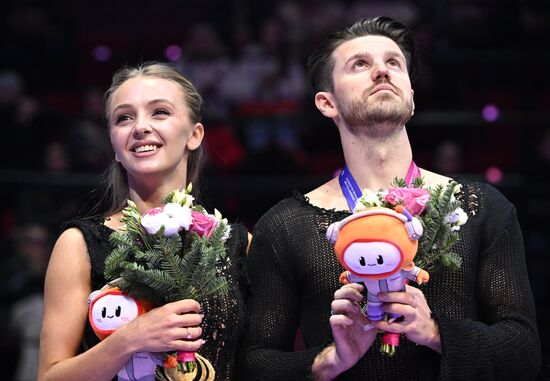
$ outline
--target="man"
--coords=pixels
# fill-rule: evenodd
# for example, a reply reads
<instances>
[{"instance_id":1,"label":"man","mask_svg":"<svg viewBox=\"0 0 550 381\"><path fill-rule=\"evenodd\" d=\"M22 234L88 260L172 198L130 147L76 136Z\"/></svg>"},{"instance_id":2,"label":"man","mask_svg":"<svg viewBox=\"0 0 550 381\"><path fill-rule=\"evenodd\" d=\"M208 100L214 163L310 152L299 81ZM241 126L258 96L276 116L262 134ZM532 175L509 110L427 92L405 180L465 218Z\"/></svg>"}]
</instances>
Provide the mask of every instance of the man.
<instances>
[{"instance_id":1,"label":"man","mask_svg":"<svg viewBox=\"0 0 550 381\"><path fill-rule=\"evenodd\" d=\"M406 291L380 294L385 311L404 316L402 321L373 323L376 328L405 336L394 357L386 357L378 351L380 344L376 329L364 330L367 320L357 303L363 302L363 286L352 284L339 288L338 279L342 269L326 236L327 226L350 215L349 192L338 177L303 196L298 194L281 202L266 213L256 225L248 259L252 295L248 299L249 325L243 358L243 380L331 380L336 378L344 380L519 379L534 378L540 365L540 352L533 301L526 270L521 234L513 206L495 189L483 184L461 180L460 201L470 220L460 229L460 239L454 248L463 261L458 272L439 266L430 273L430 283L419 288L407 286ZM323 115L332 119L338 128L346 164L345 179L355 182L359 189L388 189L395 177L422 177L428 187L448 183L449 178L415 167L405 125L415 111L411 81L417 71L415 42L407 28L391 18L363 19L330 37L308 62L317 107ZM306 347L304 351L292 352L297 327L301 330Z\"/></svg>"}]
</instances>

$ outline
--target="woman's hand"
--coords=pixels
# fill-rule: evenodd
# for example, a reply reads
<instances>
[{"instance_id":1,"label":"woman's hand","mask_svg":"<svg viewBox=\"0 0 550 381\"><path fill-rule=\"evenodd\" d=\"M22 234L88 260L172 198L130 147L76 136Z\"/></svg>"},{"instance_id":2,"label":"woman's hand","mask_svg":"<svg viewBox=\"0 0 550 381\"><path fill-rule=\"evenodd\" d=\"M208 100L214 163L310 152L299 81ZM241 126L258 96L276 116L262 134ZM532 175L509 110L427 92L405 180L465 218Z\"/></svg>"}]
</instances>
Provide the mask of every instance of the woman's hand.
<instances>
[{"instance_id":1,"label":"woman's hand","mask_svg":"<svg viewBox=\"0 0 550 381\"><path fill-rule=\"evenodd\" d=\"M125 335L129 345L133 348L133 352L156 352L179 351L197 351L204 342L200 337L202 333L200 325L202 321L202 317L199 303L194 300L187 299L170 303L151 310L146 313L139 316L135 319L117 330L113 335L117 334Z\"/></svg>"},{"instance_id":2,"label":"woman's hand","mask_svg":"<svg viewBox=\"0 0 550 381\"><path fill-rule=\"evenodd\" d=\"M375 329L364 329L369 326L369 321L362 311L358 303L363 300L363 296L361 292L364 288L362 285L354 283L346 284L334 293L334 300L331 305L331 312L330 323L335 343L328 347L317 356L313 364L312 369L313 376L315 380L331 380L341 373L355 365L359 359L363 356L370 347L374 341L377 333Z\"/></svg>"},{"instance_id":3,"label":"woman's hand","mask_svg":"<svg viewBox=\"0 0 550 381\"><path fill-rule=\"evenodd\" d=\"M431 316L431 312L424 295L420 289L406 285L406 292L398 292L380 293L378 296L380 300L384 302L384 311L390 313L398 314L403 316L403 320L399 320L389 323L385 321L376 322L374 326L379 329L384 331L398 333L404 333L408 340L415 342L417 344L427 346L441 354L441 343L437 324Z\"/></svg>"}]
</instances>

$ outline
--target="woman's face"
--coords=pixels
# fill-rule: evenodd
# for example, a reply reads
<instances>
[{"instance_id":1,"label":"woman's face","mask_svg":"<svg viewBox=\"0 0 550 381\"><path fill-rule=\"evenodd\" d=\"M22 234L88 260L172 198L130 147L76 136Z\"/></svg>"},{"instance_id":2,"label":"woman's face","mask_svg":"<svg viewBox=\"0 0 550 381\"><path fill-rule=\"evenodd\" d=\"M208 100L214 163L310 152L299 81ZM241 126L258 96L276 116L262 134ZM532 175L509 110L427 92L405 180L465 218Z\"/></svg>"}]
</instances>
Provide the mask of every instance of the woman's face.
<instances>
[{"instance_id":1,"label":"woman's face","mask_svg":"<svg viewBox=\"0 0 550 381\"><path fill-rule=\"evenodd\" d=\"M113 94L110 107L112 111L109 117L110 136L117 160L122 164L128 173L130 180L134 178L140 179L139 175L185 176L189 151L199 147L204 133L202 124L191 122L188 109L182 89L178 84L170 80L154 77L137 76L123 83Z\"/></svg>"}]
</instances>

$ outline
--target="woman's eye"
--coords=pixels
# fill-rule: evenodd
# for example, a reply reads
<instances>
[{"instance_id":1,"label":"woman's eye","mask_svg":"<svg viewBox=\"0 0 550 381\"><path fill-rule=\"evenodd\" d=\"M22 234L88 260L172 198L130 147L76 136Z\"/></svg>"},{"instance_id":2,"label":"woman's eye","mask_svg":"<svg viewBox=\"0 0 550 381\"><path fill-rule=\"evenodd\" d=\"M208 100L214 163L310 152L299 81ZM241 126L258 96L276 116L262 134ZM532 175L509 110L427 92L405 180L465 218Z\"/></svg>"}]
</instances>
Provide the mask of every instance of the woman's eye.
<instances>
[{"instance_id":1,"label":"woman's eye","mask_svg":"<svg viewBox=\"0 0 550 381\"><path fill-rule=\"evenodd\" d=\"M170 114L168 110L161 108L159 108L154 110L153 115L168 115Z\"/></svg>"},{"instance_id":2,"label":"woman's eye","mask_svg":"<svg viewBox=\"0 0 550 381\"><path fill-rule=\"evenodd\" d=\"M115 120L117 125L118 124L124 122L130 119L130 116L127 114L122 114L118 116L117 116Z\"/></svg>"}]
</instances>

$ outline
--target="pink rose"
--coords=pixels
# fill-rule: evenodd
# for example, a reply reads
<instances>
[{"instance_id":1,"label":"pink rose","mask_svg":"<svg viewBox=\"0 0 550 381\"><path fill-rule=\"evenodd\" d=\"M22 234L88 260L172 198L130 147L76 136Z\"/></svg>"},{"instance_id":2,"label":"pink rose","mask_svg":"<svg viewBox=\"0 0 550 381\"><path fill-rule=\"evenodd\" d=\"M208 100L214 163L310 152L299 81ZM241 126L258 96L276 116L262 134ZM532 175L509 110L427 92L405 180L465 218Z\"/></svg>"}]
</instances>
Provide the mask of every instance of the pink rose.
<instances>
[{"instance_id":1,"label":"pink rose","mask_svg":"<svg viewBox=\"0 0 550 381\"><path fill-rule=\"evenodd\" d=\"M195 232L200 236L204 236L209 237L212 232L218 223L217 219L212 216L207 215L196 211L191 212L192 217L192 221L191 225L189 229L190 231Z\"/></svg>"},{"instance_id":2,"label":"pink rose","mask_svg":"<svg viewBox=\"0 0 550 381\"><path fill-rule=\"evenodd\" d=\"M430 195L428 190L420 188L389 188L387 197L391 195L390 199L395 200L397 204L401 204L414 216L420 215L425 209L426 205L430 198ZM385 200L394 205L396 205L389 200Z\"/></svg>"},{"instance_id":3,"label":"pink rose","mask_svg":"<svg viewBox=\"0 0 550 381\"><path fill-rule=\"evenodd\" d=\"M420 215L425 209L426 205L430 198L429 190L418 188L406 188L410 191L405 194L403 206L414 216Z\"/></svg>"},{"instance_id":4,"label":"pink rose","mask_svg":"<svg viewBox=\"0 0 550 381\"><path fill-rule=\"evenodd\" d=\"M396 193L391 193L391 189L389 193L385 195L384 200L386 202L392 205L397 205L402 199L395 194Z\"/></svg>"}]
</instances>

